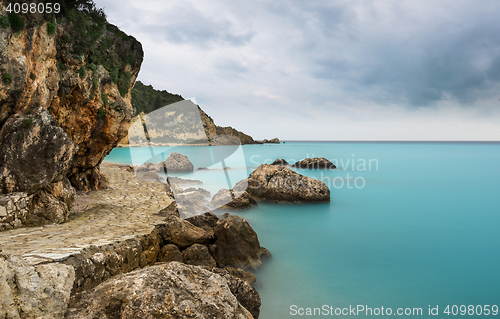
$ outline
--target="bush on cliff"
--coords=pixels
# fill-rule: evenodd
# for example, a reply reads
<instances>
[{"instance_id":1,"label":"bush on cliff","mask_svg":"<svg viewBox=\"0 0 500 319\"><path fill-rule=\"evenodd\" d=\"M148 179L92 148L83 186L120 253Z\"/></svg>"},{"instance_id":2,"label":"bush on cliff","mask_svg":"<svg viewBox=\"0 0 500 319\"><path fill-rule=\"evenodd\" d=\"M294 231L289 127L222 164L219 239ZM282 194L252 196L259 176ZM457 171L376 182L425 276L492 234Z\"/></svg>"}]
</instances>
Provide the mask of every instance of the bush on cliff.
<instances>
[{"instance_id":1,"label":"bush on cliff","mask_svg":"<svg viewBox=\"0 0 500 319\"><path fill-rule=\"evenodd\" d=\"M4 15L0 17L0 27L4 28L5 29L9 28L10 24L9 19L7 15Z\"/></svg>"},{"instance_id":2,"label":"bush on cliff","mask_svg":"<svg viewBox=\"0 0 500 319\"><path fill-rule=\"evenodd\" d=\"M3 73L2 79L4 83L8 85L9 84L12 82L12 75L9 73L5 73L4 75Z\"/></svg>"},{"instance_id":3,"label":"bush on cliff","mask_svg":"<svg viewBox=\"0 0 500 319\"><path fill-rule=\"evenodd\" d=\"M56 26L55 23L51 22L50 22L48 23L47 24L47 33L50 35L54 35L56 30Z\"/></svg>"},{"instance_id":4,"label":"bush on cliff","mask_svg":"<svg viewBox=\"0 0 500 319\"><path fill-rule=\"evenodd\" d=\"M23 30L24 28L24 20L19 15L15 13L11 13L10 15L9 13L9 19L10 25L13 31L15 32L19 32Z\"/></svg>"}]
</instances>

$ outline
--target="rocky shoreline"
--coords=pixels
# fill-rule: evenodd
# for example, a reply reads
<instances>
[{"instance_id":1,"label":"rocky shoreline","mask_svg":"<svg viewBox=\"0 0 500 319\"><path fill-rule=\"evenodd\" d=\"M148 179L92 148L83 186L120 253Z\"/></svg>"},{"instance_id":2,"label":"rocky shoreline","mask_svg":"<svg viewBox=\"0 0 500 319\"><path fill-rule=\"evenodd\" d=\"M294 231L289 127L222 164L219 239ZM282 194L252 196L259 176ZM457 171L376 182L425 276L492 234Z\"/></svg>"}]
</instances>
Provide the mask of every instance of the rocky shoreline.
<instances>
[{"instance_id":1,"label":"rocky shoreline","mask_svg":"<svg viewBox=\"0 0 500 319\"><path fill-rule=\"evenodd\" d=\"M9 296L11 302L0 307L0 315L10 313L28 313L61 319L64 314L71 318L85 318L91 311L98 312L102 304L96 305L94 310L88 307L92 294L101 284L111 286L110 282L136 269L143 269L142 274L154 273L159 266L187 273L198 273L206 275L208 270L219 287L229 298L234 295L239 304L228 301L231 311L242 312L242 318L257 318L261 299L251 284L256 278L242 268L252 269L260 266L264 257L269 255L268 251L260 247L257 236L245 220L237 216L225 215L222 219L210 213L188 220L180 219L172 200L166 193L164 184L143 182L135 178L134 174L114 165L106 165L101 169L110 182L110 189L89 193L97 201L74 216L65 224L0 232L0 241L2 249L0 260L0 290L2 295ZM115 226L105 220L101 227L95 225L96 218L115 210L130 211L130 215L122 213L114 219ZM143 201L130 210L122 200L128 196L141 197ZM209 304L219 305L227 300L214 296ZM99 228L107 230L108 236L97 234ZM49 297L45 292L48 288L55 292ZM56 284L50 279L54 276L59 278ZM34 282L28 278L40 278ZM197 309L203 314L205 308ZM80 234L71 231L80 229ZM240 306L250 313L241 311ZM183 264L191 264L187 269ZM104 300L101 296L96 302ZM152 199L155 194L160 198ZM170 267L165 262L173 263ZM26 287L19 286L26 282ZM19 278L15 282L11 278ZM28 291L36 292L30 295Z\"/></svg>"}]
</instances>

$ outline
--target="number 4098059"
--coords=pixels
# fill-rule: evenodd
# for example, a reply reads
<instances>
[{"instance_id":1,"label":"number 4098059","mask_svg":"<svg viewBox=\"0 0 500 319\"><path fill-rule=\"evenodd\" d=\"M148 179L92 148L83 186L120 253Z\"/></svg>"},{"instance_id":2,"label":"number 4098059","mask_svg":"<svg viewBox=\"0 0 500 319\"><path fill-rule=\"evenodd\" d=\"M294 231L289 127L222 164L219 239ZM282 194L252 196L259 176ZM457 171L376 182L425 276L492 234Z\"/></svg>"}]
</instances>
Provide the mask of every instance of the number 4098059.
<instances>
[{"instance_id":1,"label":"number 4098059","mask_svg":"<svg viewBox=\"0 0 500 319\"><path fill-rule=\"evenodd\" d=\"M6 8L6 12L13 13L33 13L31 14L40 13L56 13L56 14L60 12L61 8L59 3L9 3L8 7Z\"/></svg>"}]
</instances>

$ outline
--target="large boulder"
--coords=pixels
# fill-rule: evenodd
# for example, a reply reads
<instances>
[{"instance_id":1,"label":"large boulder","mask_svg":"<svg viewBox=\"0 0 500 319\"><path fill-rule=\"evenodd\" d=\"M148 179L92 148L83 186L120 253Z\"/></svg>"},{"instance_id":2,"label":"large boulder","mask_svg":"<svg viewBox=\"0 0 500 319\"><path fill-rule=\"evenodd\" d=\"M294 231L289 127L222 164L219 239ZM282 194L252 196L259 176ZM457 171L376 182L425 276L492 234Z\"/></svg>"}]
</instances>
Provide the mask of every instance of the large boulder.
<instances>
[{"instance_id":1,"label":"large boulder","mask_svg":"<svg viewBox=\"0 0 500 319\"><path fill-rule=\"evenodd\" d=\"M313 157L315 158L308 158L304 159L301 161L296 162L293 166L301 169L336 169L336 167L332 162L327 159L323 157L319 158L317 157Z\"/></svg>"},{"instance_id":2,"label":"large boulder","mask_svg":"<svg viewBox=\"0 0 500 319\"><path fill-rule=\"evenodd\" d=\"M278 159L280 158L276 159L272 164L271 162L271 165L275 165L288 166L289 164L286 160L282 159Z\"/></svg>"},{"instance_id":3,"label":"large boulder","mask_svg":"<svg viewBox=\"0 0 500 319\"><path fill-rule=\"evenodd\" d=\"M235 210L248 208L253 206L257 206L257 202L245 191L236 193L236 195L232 189L228 189L222 188L215 194L210 202L210 207L213 209L231 209Z\"/></svg>"},{"instance_id":4,"label":"large boulder","mask_svg":"<svg viewBox=\"0 0 500 319\"><path fill-rule=\"evenodd\" d=\"M330 202L330 191L326 184L313 178L302 175L286 167L276 165L262 164L251 173L248 179L238 182L233 189L240 191L245 188L252 197L258 200L263 200L283 202Z\"/></svg>"},{"instance_id":5,"label":"large boulder","mask_svg":"<svg viewBox=\"0 0 500 319\"><path fill-rule=\"evenodd\" d=\"M189 160L187 156L179 153L174 152L170 154L170 155L164 162L164 167L166 168L167 172L167 173L180 172L191 172L195 169L193 165Z\"/></svg>"},{"instance_id":6,"label":"large boulder","mask_svg":"<svg viewBox=\"0 0 500 319\"><path fill-rule=\"evenodd\" d=\"M0 318L63 318L67 307L75 276L75 272L73 267L57 263L43 264L35 266L31 266L19 258L12 256L0 256Z\"/></svg>"},{"instance_id":7,"label":"large boulder","mask_svg":"<svg viewBox=\"0 0 500 319\"><path fill-rule=\"evenodd\" d=\"M207 245L212 241L212 237L203 229L199 227L195 226L189 222L180 218L179 216L171 215L165 219L165 225L161 229L161 234L163 239L166 243L173 244L177 246L182 249L186 248L194 244L202 244Z\"/></svg>"},{"instance_id":8,"label":"large boulder","mask_svg":"<svg viewBox=\"0 0 500 319\"><path fill-rule=\"evenodd\" d=\"M223 318L246 319L253 318L249 311L238 301L229 288L227 280L220 276L200 267L171 262L166 264L160 264L117 276L99 285L87 294L71 309L67 313L67 318L99 318L103 319L118 318L141 318L145 319L160 318Z\"/></svg>"},{"instance_id":9,"label":"large boulder","mask_svg":"<svg viewBox=\"0 0 500 319\"><path fill-rule=\"evenodd\" d=\"M233 215L225 214L225 218L218 221L214 229L216 241L210 248L213 256L219 267L229 266L254 269L258 269L262 265L261 256L265 250L261 247L256 233L245 219L241 217Z\"/></svg>"},{"instance_id":10,"label":"large boulder","mask_svg":"<svg viewBox=\"0 0 500 319\"><path fill-rule=\"evenodd\" d=\"M183 218L187 218L201 214L210 211L210 208L208 207L211 196L210 192L202 188L191 188L183 189L180 187L178 187L174 184L169 184L172 186L173 194L175 198L177 207L181 217Z\"/></svg>"},{"instance_id":11,"label":"large boulder","mask_svg":"<svg viewBox=\"0 0 500 319\"><path fill-rule=\"evenodd\" d=\"M13 116L3 125L0 137L0 193L15 192L24 192L31 194L48 185L62 180L72 164L73 157L79 148L57 123L47 110L40 108L31 114L22 114Z\"/></svg>"}]
</instances>

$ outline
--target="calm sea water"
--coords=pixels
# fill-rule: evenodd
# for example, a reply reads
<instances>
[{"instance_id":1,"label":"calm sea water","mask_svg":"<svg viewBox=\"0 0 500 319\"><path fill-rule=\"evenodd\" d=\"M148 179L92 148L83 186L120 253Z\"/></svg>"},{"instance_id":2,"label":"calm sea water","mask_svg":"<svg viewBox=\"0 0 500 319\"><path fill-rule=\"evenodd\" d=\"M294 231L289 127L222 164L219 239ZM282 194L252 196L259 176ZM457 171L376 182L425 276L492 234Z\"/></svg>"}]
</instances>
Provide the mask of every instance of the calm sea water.
<instances>
[{"instance_id":1,"label":"calm sea water","mask_svg":"<svg viewBox=\"0 0 500 319\"><path fill-rule=\"evenodd\" d=\"M439 306L439 318L455 316L442 314L447 305L500 305L500 143L364 143L288 142L280 145L244 145L238 154L225 160L225 164L231 168L231 182L247 175L259 164L281 158L292 161L314 156L325 157L338 163L339 170L312 170L299 173L322 180L329 185L331 192L331 204L287 204L259 203L259 207L236 213L247 219L258 234L261 244L272 252L273 258L256 274L258 279L257 288L262 299L261 318L266 319L301 317L292 309L330 307L342 309L362 305L373 309L390 308L395 313L398 308L422 308L423 317L428 317L428 309ZM207 189L214 193L218 187L226 187L228 180L220 169L186 174L182 177L202 179ZM206 160L198 159L200 150L206 151L208 147L192 147L155 148L154 152L165 151L167 157L171 150L186 154L196 166L206 165ZM106 162L132 163L129 148L113 149ZM132 148L134 161L151 158L151 150L144 148ZM366 312L360 312L358 316L366 316ZM374 317L392 317L384 314ZM475 314L464 317L480 317Z\"/></svg>"}]
</instances>

